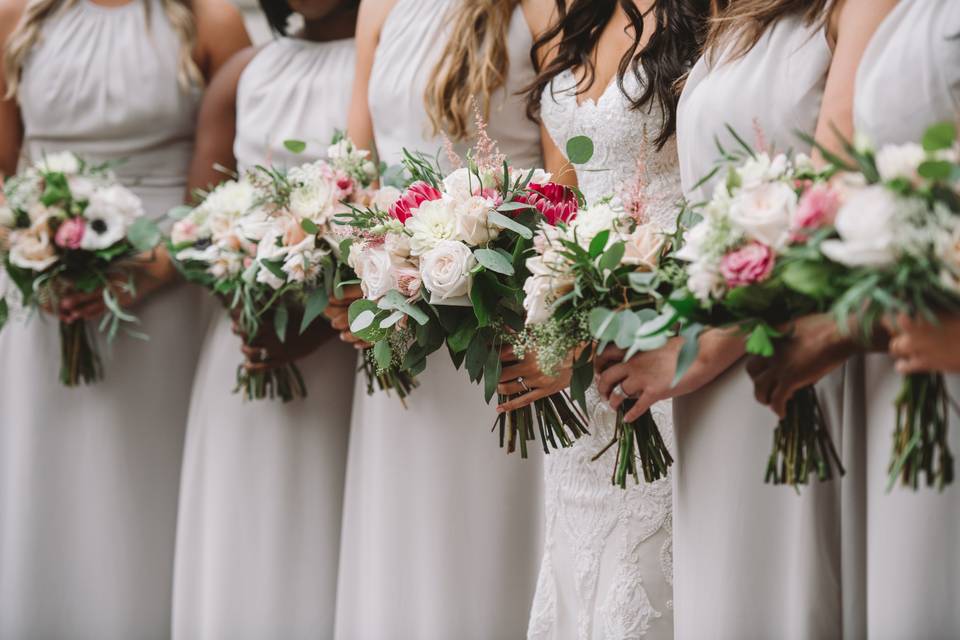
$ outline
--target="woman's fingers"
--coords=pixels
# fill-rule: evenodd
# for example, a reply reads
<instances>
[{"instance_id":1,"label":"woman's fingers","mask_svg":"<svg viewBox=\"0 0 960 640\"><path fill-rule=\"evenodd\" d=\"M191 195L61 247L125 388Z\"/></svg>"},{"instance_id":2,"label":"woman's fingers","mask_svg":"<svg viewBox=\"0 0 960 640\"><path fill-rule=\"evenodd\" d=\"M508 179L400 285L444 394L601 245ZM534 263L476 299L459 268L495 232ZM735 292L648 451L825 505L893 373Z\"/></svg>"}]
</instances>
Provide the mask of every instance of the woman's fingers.
<instances>
[{"instance_id":1,"label":"woman's fingers","mask_svg":"<svg viewBox=\"0 0 960 640\"><path fill-rule=\"evenodd\" d=\"M85 293L73 293L62 298L59 303L59 306L62 311L70 311L77 310L82 307L87 305L96 300L102 300L103 293L100 291Z\"/></svg>"},{"instance_id":2,"label":"woman's fingers","mask_svg":"<svg viewBox=\"0 0 960 640\"><path fill-rule=\"evenodd\" d=\"M534 390L544 388L554 389L559 383L557 379L550 377L539 375L535 375L529 378L524 377L522 381L518 378L501 379L505 381L498 385L498 392L502 395L514 395L533 391Z\"/></svg>"},{"instance_id":3,"label":"woman's fingers","mask_svg":"<svg viewBox=\"0 0 960 640\"><path fill-rule=\"evenodd\" d=\"M516 356L513 345L508 344L501 346L500 357L501 362L511 362L519 360Z\"/></svg>"},{"instance_id":4,"label":"woman's fingers","mask_svg":"<svg viewBox=\"0 0 960 640\"><path fill-rule=\"evenodd\" d=\"M612 392L615 387L628 377L630 370L626 364L622 363L611 366L597 377L597 385L600 396L605 400L609 400Z\"/></svg>"},{"instance_id":5,"label":"woman's fingers","mask_svg":"<svg viewBox=\"0 0 960 640\"><path fill-rule=\"evenodd\" d=\"M631 407L624 415L624 421L629 422L633 422L640 419L650 408L653 404L653 400L650 394L642 393L639 397L634 400L634 404Z\"/></svg>"},{"instance_id":6,"label":"woman's fingers","mask_svg":"<svg viewBox=\"0 0 960 640\"><path fill-rule=\"evenodd\" d=\"M535 362L522 362L520 363L503 368L501 373L500 380L506 382L517 379L521 377L530 378L538 377L541 373Z\"/></svg>"},{"instance_id":7,"label":"woman's fingers","mask_svg":"<svg viewBox=\"0 0 960 640\"><path fill-rule=\"evenodd\" d=\"M594 364L596 372L601 373L613 365L622 363L626 355L626 351L609 345L606 349L595 358Z\"/></svg>"}]
</instances>

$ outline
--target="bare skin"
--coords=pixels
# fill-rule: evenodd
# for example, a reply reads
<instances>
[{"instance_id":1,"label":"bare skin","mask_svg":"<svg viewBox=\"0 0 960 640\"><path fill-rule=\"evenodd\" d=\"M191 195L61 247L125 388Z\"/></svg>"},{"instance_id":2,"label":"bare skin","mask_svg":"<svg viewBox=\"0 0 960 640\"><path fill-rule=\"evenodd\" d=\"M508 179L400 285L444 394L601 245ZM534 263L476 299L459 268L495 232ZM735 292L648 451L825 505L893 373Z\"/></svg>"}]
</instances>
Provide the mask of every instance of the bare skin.
<instances>
[{"instance_id":1,"label":"bare skin","mask_svg":"<svg viewBox=\"0 0 960 640\"><path fill-rule=\"evenodd\" d=\"M951 314L939 317L936 323L920 318L911 318L906 315L901 315L894 321L889 321L885 324L892 336L889 345L889 353L894 358L897 372L903 375L932 372L960 373L960 351L957 347L960 343L960 316Z\"/></svg>"},{"instance_id":2,"label":"bare skin","mask_svg":"<svg viewBox=\"0 0 960 640\"><path fill-rule=\"evenodd\" d=\"M231 175L236 171L237 163L233 150L236 128L237 91L241 75L259 51L254 47L246 47L233 55L215 76L206 91L199 115L196 144L188 181L189 193L208 189L225 179L223 168ZM246 356L246 368L252 372L263 371L299 360L313 352L335 335L325 323L316 321L302 334L291 330L282 344L277 337L271 323L265 321L258 336L245 336L235 321L233 330L244 339L243 351ZM315 42L326 42L352 37L358 15L354 3L342 0L289 0L289 6L304 17L304 27L298 37ZM301 312L292 308L289 327L299 327Z\"/></svg>"},{"instance_id":3,"label":"bare skin","mask_svg":"<svg viewBox=\"0 0 960 640\"><path fill-rule=\"evenodd\" d=\"M208 82L234 53L250 44L240 13L234 6L225 0L199 0L192 3L198 32L194 60ZM116 277L112 288L122 307L132 308L157 291L175 282L178 276L165 250L161 248L142 255L130 263L126 274ZM17 100L0 100L0 137L14 143L4 145L0 155L0 175L9 175L15 172L22 145L23 126ZM97 318L106 311L101 291L88 294L74 293L62 297L57 308L48 310L67 322ZM21 0L6 0L0 3L0 42L4 45L19 20L25 3ZM98 4L108 7L115 7L127 4L129 0L93 0ZM0 69L0 96L6 91L6 81ZM134 287L127 287L131 280Z\"/></svg>"},{"instance_id":4,"label":"bare skin","mask_svg":"<svg viewBox=\"0 0 960 640\"><path fill-rule=\"evenodd\" d=\"M355 78L347 130L350 137L359 148L376 149L368 98L369 84L375 56L383 25L397 0L362 0L356 31L357 54ZM350 333L347 315L350 304L363 296L358 286L345 290L343 299L332 303L325 313L335 327L342 328L340 336L343 341L362 349L372 346ZM545 130L541 127L541 134L546 170L552 172L558 182L574 186L577 180L569 164ZM553 4L542 0L525 0L520 3L533 36L547 28L543 16L552 16Z\"/></svg>"}]
</instances>

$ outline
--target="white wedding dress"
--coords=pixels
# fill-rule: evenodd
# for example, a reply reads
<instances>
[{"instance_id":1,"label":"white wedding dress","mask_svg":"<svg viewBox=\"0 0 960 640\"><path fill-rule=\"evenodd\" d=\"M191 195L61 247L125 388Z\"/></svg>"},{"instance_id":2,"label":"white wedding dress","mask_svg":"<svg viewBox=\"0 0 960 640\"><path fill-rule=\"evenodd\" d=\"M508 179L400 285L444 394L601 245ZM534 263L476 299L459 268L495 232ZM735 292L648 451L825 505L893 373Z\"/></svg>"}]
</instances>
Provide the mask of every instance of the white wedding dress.
<instances>
[{"instance_id":1,"label":"white wedding dress","mask_svg":"<svg viewBox=\"0 0 960 640\"><path fill-rule=\"evenodd\" d=\"M529 640L616 640L673 637L672 584L672 494L670 477L653 483L629 484L625 490L610 483L617 448L611 448L597 462L590 459L614 438L615 415L592 386L587 395L590 433L570 448L553 452L545 459L546 524L544 553L528 633ZM553 81L554 93L547 89L542 98L542 121L561 150L570 138L581 135L591 138L596 149L593 160L577 169L579 185L590 204L611 195L629 203L639 197L649 218L668 229L674 226L681 191L676 146L672 139L658 152L653 141L660 127L659 111L634 110L615 81L596 102L587 98L581 104L571 88L576 82L568 70ZM652 410L665 440L672 449L673 431L670 402L660 402ZM629 73L623 88L632 95L638 93L639 82Z\"/></svg>"}]
</instances>

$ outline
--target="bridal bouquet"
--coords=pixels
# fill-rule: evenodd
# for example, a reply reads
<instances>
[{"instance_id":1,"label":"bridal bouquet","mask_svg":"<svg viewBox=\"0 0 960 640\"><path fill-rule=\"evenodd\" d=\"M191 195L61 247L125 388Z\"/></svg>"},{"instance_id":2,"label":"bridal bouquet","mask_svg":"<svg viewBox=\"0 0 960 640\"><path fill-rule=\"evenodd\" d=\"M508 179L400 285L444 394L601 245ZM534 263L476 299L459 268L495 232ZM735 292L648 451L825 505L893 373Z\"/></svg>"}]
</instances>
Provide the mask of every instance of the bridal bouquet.
<instances>
[{"instance_id":1,"label":"bridal bouquet","mask_svg":"<svg viewBox=\"0 0 960 640\"><path fill-rule=\"evenodd\" d=\"M265 321L270 323L280 342L286 341L290 330L305 332L321 315L345 278L339 255L341 239L332 223L334 215L345 210L341 202L369 197L365 190L376 177L376 168L347 140L341 140L328 149L329 161L318 161L283 170L259 166L237 179L224 182L207 195L203 202L174 224L170 239L171 251L188 280L204 285L222 299L246 336L258 335ZM285 402L307 394L303 379L295 363L251 374L241 364L237 371L237 390L250 400L279 397ZM289 327L291 317L299 320L298 327Z\"/></svg>"},{"instance_id":2,"label":"bridal bouquet","mask_svg":"<svg viewBox=\"0 0 960 640\"><path fill-rule=\"evenodd\" d=\"M570 216L544 220L534 242L535 253L526 263L531 276L524 285L527 328L519 338L516 350L534 349L544 371L556 370L577 350L571 389L572 397L585 408L585 393L593 379L593 357L611 342L628 351L627 359L639 351L657 349L665 343L677 317L663 304L671 288L669 260L665 258L669 245L668 231L645 219L641 211L629 212L623 207L603 201ZM618 413L614 440L595 459L615 444L618 448L612 483L625 488L628 475L639 481L638 462L645 481L652 482L666 476L673 459L649 410L637 422L625 423L622 416L633 404L629 401Z\"/></svg>"},{"instance_id":3,"label":"bridal bouquet","mask_svg":"<svg viewBox=\"0 0 960 640\"><path fill-rule=\"evenodd\" d=\"M829 284L830 267L817 260L816 246L829 232L828 227L840 205L829 189L813 182L819 177L805 157L759 153L737 138L744 153L725 155L728 161L726 179L715 187L712 198L700 210L703 219L689 230L676 257L686 263L686 291L676 294L670 301L684 315L687 326L697 332L700 325L738 327L747 337L746 352L767 357L774 356L776 340L785 336L778 328L800 317L828 309L837 292ZM841 463L822 416L814 389L810 386L797 393L787 406L787 415L776 428L765 479L775 484L805 484L812 472L821 480L833 478L835 466L842 473ZM677 379L694 360L689 350L678 365ZM695 356L696 340L687 341Z\"/></svg>"},{"instance_id":4,"label":"bridal bouquet","mask_svg":"<svg viewBox=\"0 0 960 640\"><path fill-rule=\"evenodd\" d=\"M446 175L424 157L406 154L405 165L412 179L404 191L386 190L379 198L390 206L357 208L343 221L353 227L356 237L350 249L350 263L360 280L365 297L350 306L351 332L374 345L372 353L379 371L395 366L414 375L425 370L427 356L446 345L456 367L464 367L473 382L482 382L488 403L495 394L501 371L501 350L524 325L523 286L527 273L524 262L539 220L560 217L576 210L577 200L572 192L549 182L550 177L542 171L512 169L483 134L468 164ZM578 436L585 431L585 422L563 393L536 403L534 407L498 416L501 445L527 453L527 442L534 439L534 419L541 434L544 447L570 444L565 429Z\"/></svg>"},{"instance_id":5,"label":"bridal bouquet","mask_svg":"<svg viewBox=\"0 0 960 640\"><path fill-rule=\"evenodd\" d=\"M92 165L72 153L65 152L47 156L7 180L3 187L5 204L0 204L0 255L7 277L15 286L24 307L54 306L59 297L72 292L90 293L101 290L107 311L98 326L111 341L123 323L134 324L138 319L120 307L115 291L118 286L133 292L133 281L128 272L129 263L140 253L152 250L161 239L157 227L146 218L139 198L120 184L106 165ZM60 322L61 349L60 381L67 386L93 383L103 378L103 369L92 331L85 320L70 323ZM11 303L0 292L0 328L9 317Z\"/></svg>"},{"instance_id":6,"label":"bridal bouquet","mask_svg":"<svg viewBox=\"0 0 960 640\"><path fill-rule=\"evenodd\" d=\"M867 337L880 320L902 314L935 319L937 312L956 313L960 308L960 153L955 125L943 122L928 129L920 144L889 145L876 150L865 141L847 145L846 152L853 162L828 156L839 171L830 184L809 190L838 211L817 245L822 257L812 266L809 286L836 291L835 315L843 328L853 316L861 333ZM896 401L897 412L890 468L890 488L900 479L902 485L917 488L921 477L941 490L954 480L954 462L947 438L950 401L942 373L909 374Z\"/></svg>"}]
</instances>

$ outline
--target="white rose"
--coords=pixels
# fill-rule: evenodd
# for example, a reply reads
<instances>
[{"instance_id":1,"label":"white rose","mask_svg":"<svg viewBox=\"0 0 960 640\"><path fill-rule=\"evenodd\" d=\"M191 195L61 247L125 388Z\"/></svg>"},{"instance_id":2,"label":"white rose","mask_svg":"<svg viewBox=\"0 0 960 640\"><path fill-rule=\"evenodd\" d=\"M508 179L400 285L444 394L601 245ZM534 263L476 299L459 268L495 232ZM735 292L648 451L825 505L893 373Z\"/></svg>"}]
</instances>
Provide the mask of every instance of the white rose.
<instances>
[{"instance_id":1,"label":"white rose","mask_svg":"<svg viewBox=\"0 0 960 640\"><path fill-rule=\"evenodd\" d=\"M392 256L381 246L366 247L358 252L351 251L351 260L354 264L354 268L361 281L361 288L365 297L372 300L377 300L383 297L388 292L397 288L397 275L395 269L395 262Z\"/></svg>"},{"instance_id":2,"label":"white rose","mask_svg":"<svg viewBox=\"0 0 960 640\"><path fill-rule=\"evenodd\" d=\"M68 176L68 185L71 195L74 200L84 200L89 201L97 190L97 184L92 180L84 176Z\"/></svg>"},{"instance_id":3,"label":"white rose","mask_svg":"<svg viewBox=\"0 0 960 640\"><path fill-rule=\"evenodd\" d=\"M730 220L752 238L775 249L781 249L789 239L790 222L798 202L796 192L784 183L772 182L739 191L731 203L729 212Z\"/></svg>"},{"instance_id":4,"label":"white rose","mask_svg":"<svg viewBox=\"0 0 960 640\"><path fill-rule=\"evenodd\" d=\"M696 298L702 302L706 302L721 295L724 289L725 281L717 266L711 261L704 260L692 264L688 270L688 276L687 287Z\"/></svg>"},{"instance_id":5,"label":"white rose","mask_svg":"<svg viewBox=\"0 0 960 640\"><path fill-rule=\"evenodd\" d=\"M485 188L491 188L496 186L496 176L488 172L481 172L480 179L467 168L460 168L453 172L443 180L443 191L455 200L464 200L478 193Z\"/></svg>"},{"instance_id":6,"label":"white rose","mask_svg":"<svg viewBox=\"0 0 960 640\"><path fill-rule=\"evenodd\" d=\"M491 200L478 196L473 196L465 200L458 202L455 207L458 239L470 245L479 245L484 244L496 238L499 233L499 229L491 225L488 221L488 214L494 208L494 204Z\"/></svg>"},{"instance_id":7,"label":"white rose","mask_svg":"<svg viewBox=\"0 0 960 640\"><path fill-rule=\"evenodd\" d=\"M530 184L544 184L549 183L552 179L552 174L541 169L534 169L530 180ZM524 180L530 172L530 169L519 169L511 168L510 172L511 186L519 180Z\"/></svg>"},{"instance_id":8,"label":"white rose","mask_svg":"<svg viewBox=\"0 0 960 640\"><path fill-rule=\"evenodd\" d=\"M614 231L618 225L624 213L610 203L605 202L590 207L585 211L581 211L574 220L571 226L574 230L578 244L587 247L598 234L606 230Z\"/></svg>"},{"instance_id":9,"label":"white rose","mask_svg":"<svg viewBox=\"0 0 960 640\"><path fill-rule=\"evenodd\" d=\"M704 219L693 227L685 234L683 247L674 254L677 259L689 262L695 262L701 260L707 253L709 249L709 241L712 235L713 219Z\"/></svg>"},{"instance_id":10,"label":"white rose","mask_svg":"<svg viewBox=\"0 0 960 640\"><path fill-rule=\"evenodd\" d=\"M885 181L902 178L912 181L918 178L918 169L920 165L926 158L926 153L920 145L911 143L902 145L888 145L880 149L876 155L876 163L881 179Z\"/></svg>"},{"instance_id":11,"label":"white rose","mask_svg":"<svg viewBox=\"0 0 960 640\"><path fill-rule=\"evenodd\" d=\"M402 193L399 189L391 186L384 186L375 192L372 201L372 207L386 213L394 203L401 197Z\"/></svg>"},{"instance_id":12,"label":"white rose","mask_svg":"<svg viewBox=\"0 0 960 640\"><path fill-rule=\"evenodd\" d=\"M453 200L443 199L423 202L405 224L406 228L411 234L411 254L416 255L421 255L435 247L441 241L457 238L457 226Z\"/></svg>"},{"instance_id":13,"label":"white rose","mask_svg":"<svg viewBox=\"0 0 960 640\"><path fill-rule=\"evenodd\" d=\"M387 233L384 237L384 247L389 253L399 258L406 258L410 256L411 248L410 237L403 231L398 233Z\"/></svg>"},{"instance_id":14,"label":"white rose","mask_svg":"<svg viewBox=\"0 0 960 640\"><path fill-rule=\"evenodd\" d=\"M44 221L28 229L11 233L9 259L12 264L21 268L41 272L54 264L58 261L51 239L48 227Z\"/></svg>"},{"instance_id":15,"label":"white rose","mask_svg":"<svg viewBox=\"0 0 960 640\"><path fill-rule=\"evenodd\" d=\"M132 191L118 184L96 189L91 195L84 216L88 218L107 216L115 219L120 217L128 222L144 215L143 203Z\"/></svg>"},{"instance_id":16,"label":"white rose","mask_svg":"<svg viewBox=\"0 0 960 640\"><path fill-rule=\"evenodd\" d=\"M576 279L567 271L568 262L556 251L550 248L541 256L535 256L527 259L526 264L532 275L524 284L525 295L523 305L527 315L526 324L539 324L548 320L552 316L554 302L571 291Z\"/></svg>"},{"instance_id":17,"label":"white rose","mask_svg":"<svg viewBox=\"0 0 960 640\"><path fill-rule=\"evenodd\" d=\"M638 269L651 271L656 269L659 264L659 259L663 249L664 239L661 230L648 223L637 227L630 235L625 238L625 252L622 260L623 264L636 266Z\"/></svg>"},{"instance_id":18,"label":"white rose","mask_svg":"<svg viewBox=\"0 0 960 640\"><path fill-rule=\"evenodd\" d=\"M736 170L741 180L741 187L750 188L758 186L766 182L773 181L783 176L789 166L789 162L786 156L781 154L771 159L767 153L760 153L748 160Z\"/></svg>"},{"instance_id":19,"label":"white rose","mask_svg":"<svg viewBox=\"0 0 960 640\"><path fill-rule=\"evenodd\" d=\"M850 193L838 212L835 224L840 240L825 240L821 245L822 252L833 261L852 267L862 266L883 267L895 261L897 244L896 227L898 202L894 195L881 185L872 185Z\"/></svg>"},{"instance_id":20,"label":"white rose","mask_svg":"<svg viewBox=\"0 0 960 640\"><path fill-rule=\"evenodd\" d=\"M549 277L541 276L534 276L527 279L524 285L524 295L523 306L526 312L526 325L542 324L552 317L552 289Z\"/></svg>"},{"instance_id":21,"label":"white rose","mask_svg":"<svg viewBox=\"0 0 960 640\"><path fill-rule=\"evenodd\" d=\"M432 294L431 303L440 304L466 296L469 292L471 281L471 270L476 266L477 262L470 248L461 242L442 239L436 246L421 257L420 271L424 287Z\"/></svg>"},{"instance_id":22,"label":"white rose","mask_svg":"<svg viewBox=\"0 0 960 640\"><path fill-rule=\"evenodd\" d=\"M76 174L80 171L80 161L77 156L70 152L60 152L52 154L46 155L35 165L39 170L44 172L51 173Z\"/></svg>"}]
</instances>

